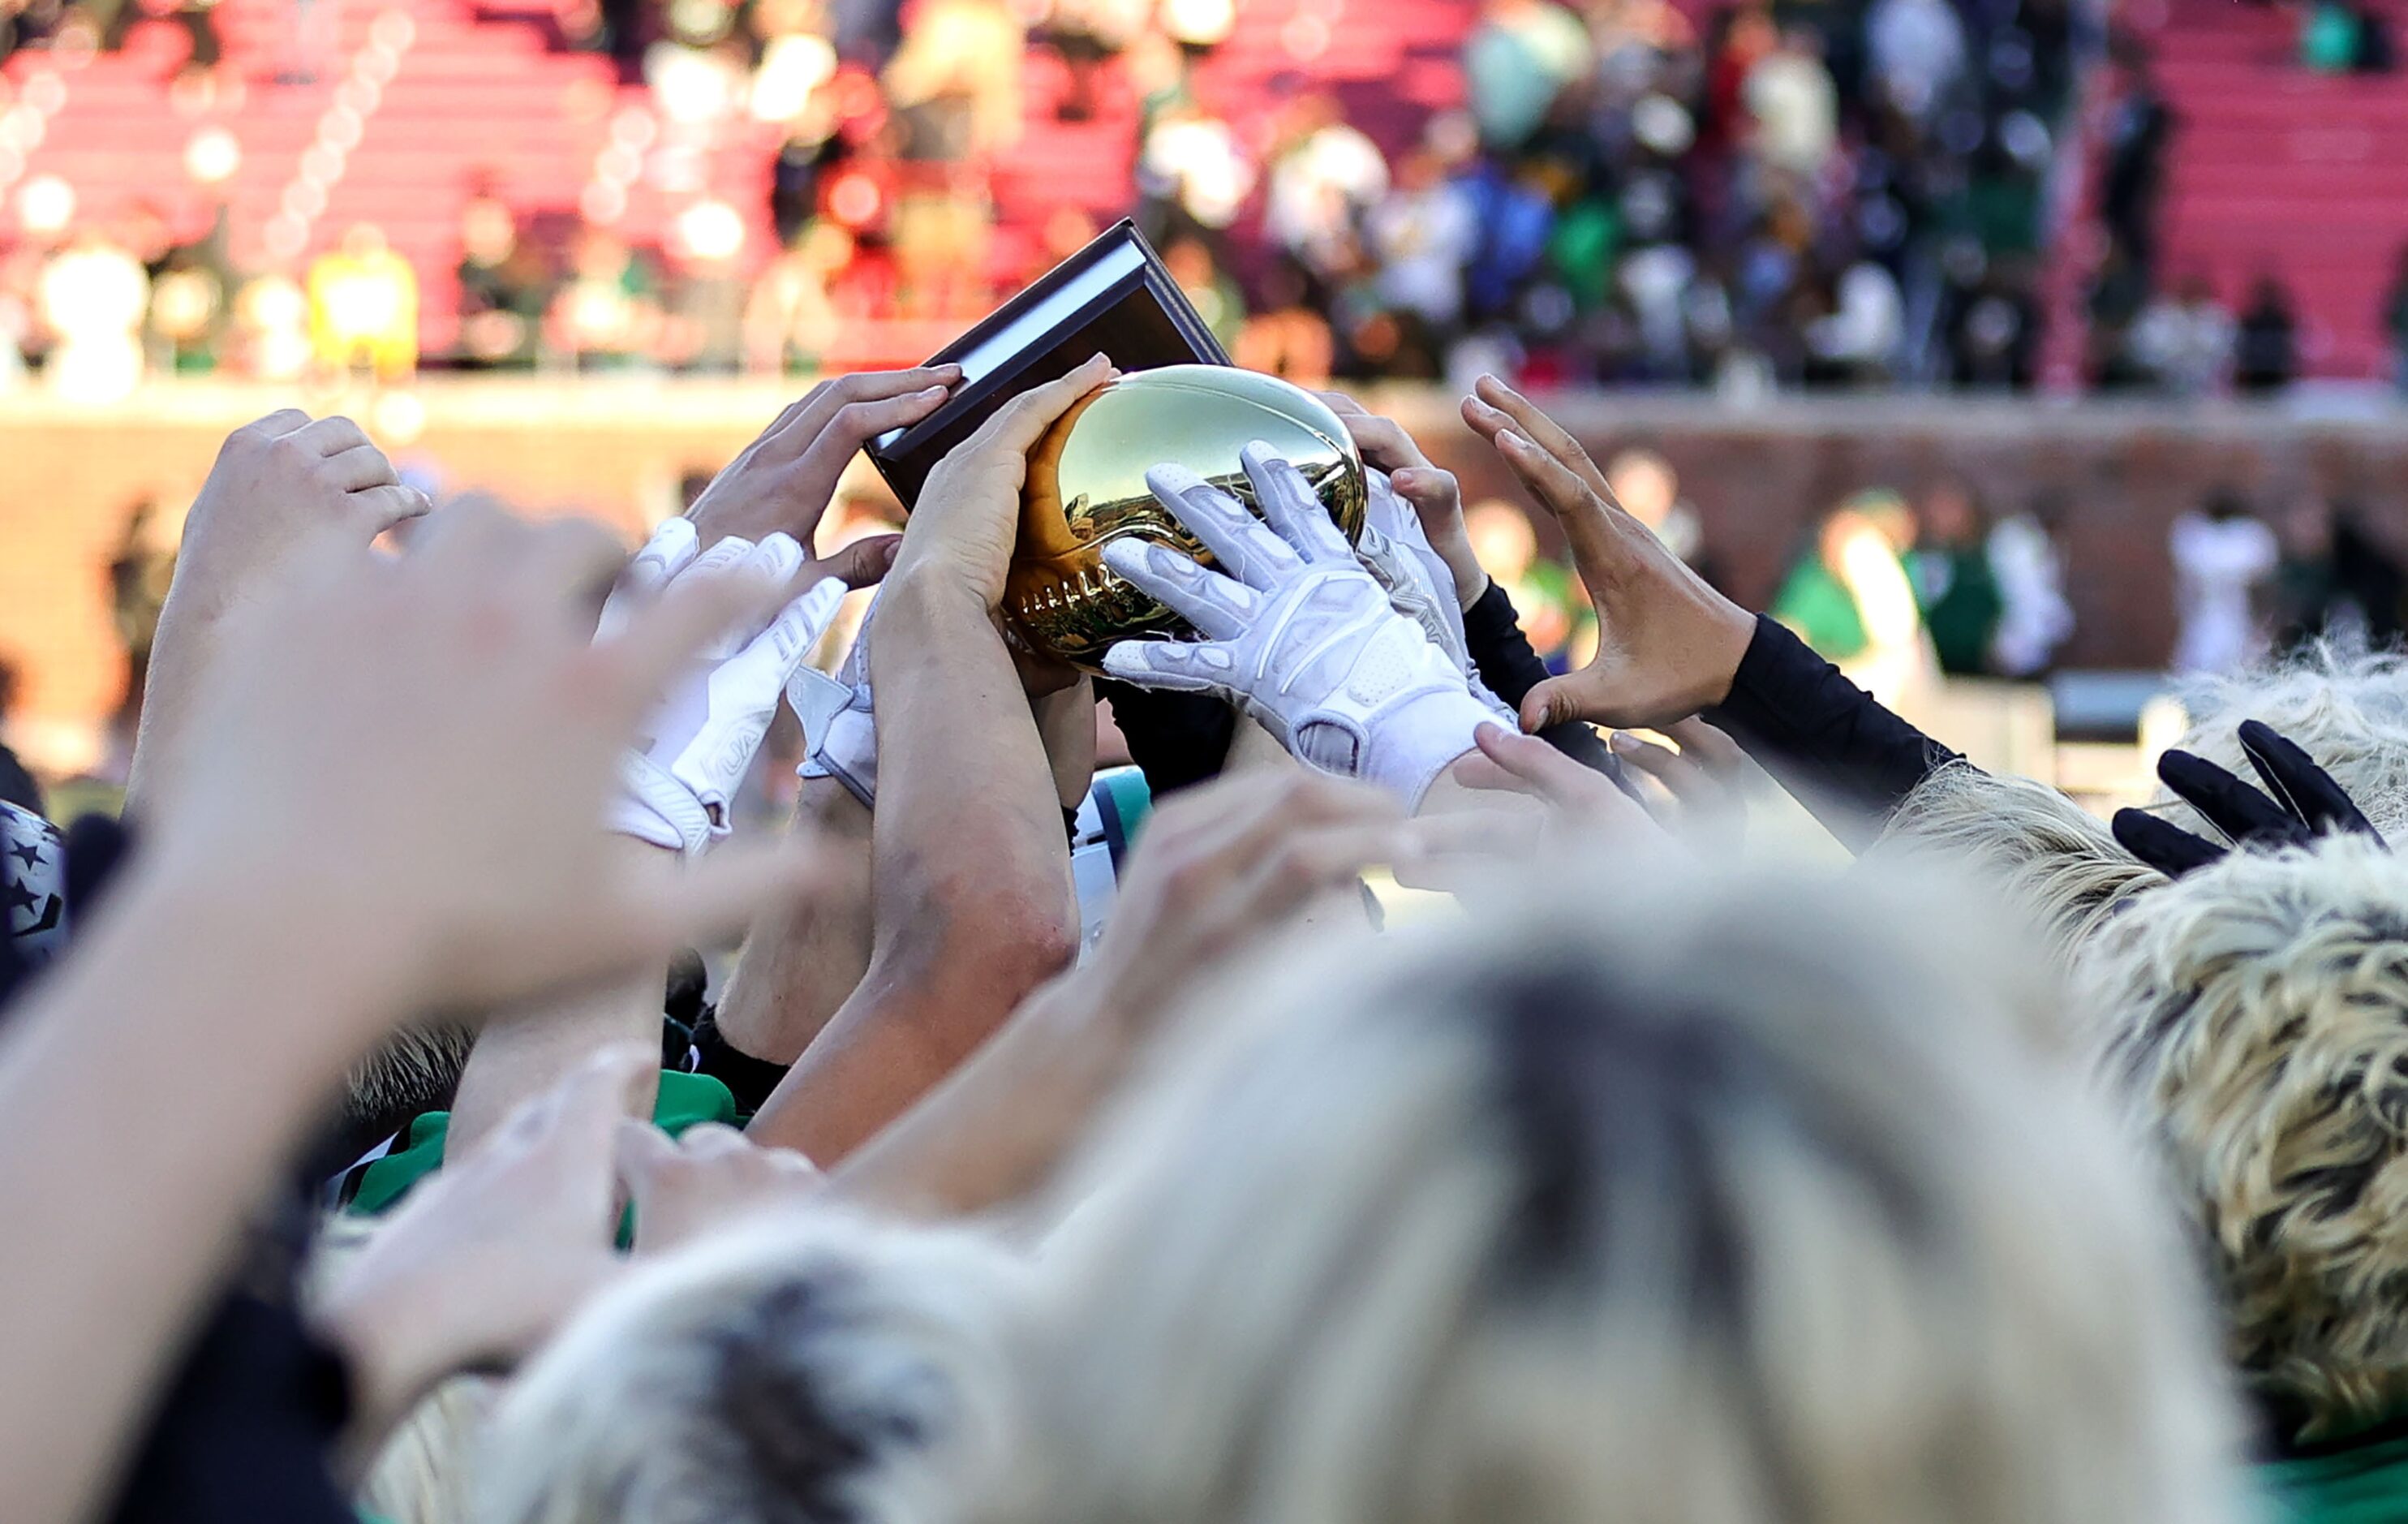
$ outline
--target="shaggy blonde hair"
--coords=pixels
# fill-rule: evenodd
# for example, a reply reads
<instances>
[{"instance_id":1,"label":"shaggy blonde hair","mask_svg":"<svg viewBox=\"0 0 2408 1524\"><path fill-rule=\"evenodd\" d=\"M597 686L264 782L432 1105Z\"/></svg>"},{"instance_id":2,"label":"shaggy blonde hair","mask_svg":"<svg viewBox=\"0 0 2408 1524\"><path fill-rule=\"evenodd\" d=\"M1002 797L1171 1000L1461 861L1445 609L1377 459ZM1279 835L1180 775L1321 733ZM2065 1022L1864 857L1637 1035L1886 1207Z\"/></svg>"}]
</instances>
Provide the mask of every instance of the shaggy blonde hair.
<instances>
[{"instance_id":1,"label":"shaggy blonde hair","mask_svg":"<svg viewBox=\"0 0 2408 1524\"><path fill-rule=\"evenodd\" d=\"M2304 850L2236 853L2145 899L2107 928L2082 965L2091 1005L2112 1018L2105 1054L2162 1156L2167 1175L2207 1251L2223 1298L2231 1359L2308 1438L2345 1432L2408 1403L2408 870L2368 838L2337 835Z\"/></svg>"},{"instance_id":2,"label":"shaggy blonde hair","mask_svg":"<svg viewBox=\"0 0 2408 1524\"><path fill-rule=\"evenodd\" d=\"M2125 904L2167 882L2122 850L2104 824L2054 789L2024 778L1996 776L1956 763L1928 777L1893 813L1879 845L1891 854L1927 854L1984 874L2048 933L2060 956L2075 956ZM2300 745L2338 782L2386 836L2408 837L2408 656L2318 644L2286 661L2229 678L2199 680L2184 689L2190 726L2177 745L2255 783L2257 776L2236 740L2243 720L2259 719ZM2150 809L2213 841L2221 836L2167 789L2158 788Z\"/></svg>"},{"instance_id":3,"label":"shaggy blonde hair","mask_svg":"<svg viewBox=\"0 0 2408 1524\"><path fill-rule=\"evenodd\" d=\"M635 1274L596 1300L521 1375L494 1416L478 1479L479 1519L493 1524L921 1524L957 1517L960 1501L1001 1465L1003 1358L998 1333L1016 1283L1010 1258L968 1233L890 1227L833 1212L817 1211L721 1232Z\"/></svg>"},{"instance_id":4,"label":"shaggy blonde hair","mask_svg":"<svg viewBox=\"0 0 2408 1524\"><path fill-rule=\"evenodd\" d=\"M2185 706L2193 722L2180 746L2254 782L2255 775L2236 741L2240 723L2257 718L2302 746L2350 795L2375 826L2387 836L2408 835L2408 656L2319 642L2279 664L2227 679L2198 680L2183 691ZM2187 828L2200 831L2205 823L2161 789L2157 801Z\"/></svg>"},{"instance_id":5,"label":"shaggy blonde hair","mask_svg":"<svg viewBox=\"0 0 2408 1524\"><path fill-rule=\"evenodd\" d=\"M1611 879L1553 877L1403 945L1350 941L1280 960L1190 1013L1207 1035L1169 1045L1134 1101L1092 1141L1071 1181L1080 1205L1049 1242L1021 1388L1028 1428L1013 1483L985 1517L1031 1524L1570 1524L1605 1517L1724 1524L2119 1524L2232 1519L2240 1487L2226 1463L2236 1432L2188 1271L2104 1113L2016 1043L2017 1002L2052 998L1998 956L1968 957L1959 927L1865 884L1800 878L1706 884L1625 859Z\"/></svg>"}]
</instances>

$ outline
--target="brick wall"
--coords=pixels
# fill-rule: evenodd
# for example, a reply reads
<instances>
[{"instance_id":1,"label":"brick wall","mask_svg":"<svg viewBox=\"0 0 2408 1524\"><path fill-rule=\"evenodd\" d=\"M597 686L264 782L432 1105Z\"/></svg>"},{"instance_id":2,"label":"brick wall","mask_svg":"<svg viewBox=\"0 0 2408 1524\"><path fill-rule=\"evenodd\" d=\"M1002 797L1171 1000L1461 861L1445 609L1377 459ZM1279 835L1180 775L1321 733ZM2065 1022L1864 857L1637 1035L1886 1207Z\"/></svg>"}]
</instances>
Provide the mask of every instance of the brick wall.
<instances>
[{"instance_id":1,"label":"brick wall","mask_svg":"<svg viewBox=\"0 0 2408 1524\"><path fill-rule=\"evenodd\" d=\"M1814 514L1853 489L1885 484L1913 493L1941 471L1964 474L1998 507L2019 507L2040 492L2061 494L2079 632L2065 654L2071 665L2148 668L2161 662L2172 637L2165 531L2174 516L2210 489L2229 484L2268 507L2305 484L2360 500L2378 529L2408 550L2408 432L2388 410L2315 420L2234 407L2172 410L2086 404L1835 401L1735 409L1687 399L1600 395L1564 399L1556 413L1600 457L1627 443L1651 444L1672 460L1707 527L1709 549L1742 599L1762 602ZM294 399L282 393L231 384L164 385L118 410L70 409L31 393L0 397L0 654L24 675L16 726L32 750L72 749L118 701L123 671L110 623L106 569L132 504L146 496L180 513L229 428ZM724 462L793 395L789 389L752 382L455 381L430 381L410 399L322 399L314 410L352 410L404 461L433 465L449 486L486 486L538 511L588 511L628 534L673 507L679 476ZM1473 496L1515 495L1504 469L1455 420L1451 397L1419 390L1365 396L1410 425Z\"/></svg>"}]
</instances>

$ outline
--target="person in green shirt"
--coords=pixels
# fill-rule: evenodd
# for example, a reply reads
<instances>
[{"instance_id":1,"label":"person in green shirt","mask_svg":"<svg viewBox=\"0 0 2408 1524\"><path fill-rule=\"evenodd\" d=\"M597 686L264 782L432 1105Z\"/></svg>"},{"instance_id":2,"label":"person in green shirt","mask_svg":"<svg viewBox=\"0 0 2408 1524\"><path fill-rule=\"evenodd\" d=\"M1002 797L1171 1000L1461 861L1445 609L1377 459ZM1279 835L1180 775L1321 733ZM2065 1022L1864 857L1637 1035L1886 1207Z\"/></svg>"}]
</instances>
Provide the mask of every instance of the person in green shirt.
<instances>
[{"instance_id":1,"label":"person in green shirt","mask_svg":"<svg viewBox=\"0 0 2408 1524\"><path fill-rule=\"evenodd\" d=\"M1926 495L1922 507L1918 541L1908 561L1918 601L1942 671L1953 676L1980 676L1991 671L1990 647L2004 611L2003 596L1989 559L1985 519L1971 493L1959 482L1945 479Z\"/></svg>"}]
</instances>

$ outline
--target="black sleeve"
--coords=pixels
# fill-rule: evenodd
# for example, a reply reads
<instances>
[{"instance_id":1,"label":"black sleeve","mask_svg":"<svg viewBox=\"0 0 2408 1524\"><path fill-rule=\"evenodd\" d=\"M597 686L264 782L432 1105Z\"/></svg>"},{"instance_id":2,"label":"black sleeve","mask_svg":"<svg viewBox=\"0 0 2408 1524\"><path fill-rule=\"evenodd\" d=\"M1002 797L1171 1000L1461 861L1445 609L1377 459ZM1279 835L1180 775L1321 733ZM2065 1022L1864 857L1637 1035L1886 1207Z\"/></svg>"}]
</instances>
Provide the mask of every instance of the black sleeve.
<instances>
[{"instance_id":1,"label":"black sleeve","mask_svg":"<svg viewBox=\"0 0 2408 1524\"><path fill-rule=\"evenodd\" d=\"M1518 614L1503 586L1492 578L1485 592L1463 613L1467 650L1484 683L1510 707L1517 710L1528 693L1550 675L1518 624ZM1556 749L1595 770L1618 778L1621 766L1593 727L1584 723L1572 722L1548 726L1538 734Z\"/></svg>"},{"instance_id":2,"label":"black sleeve","mask_svg":"<svg viewBox=\"0 0 2408 1524\"><path fill-rule=\"evenodd\" d=\"M1961 757L1890 712L1770 617L1761 615L1726 700L1703 717L1726 732L1796 795L1837 838L1856 851L1869 844L1891 812L1927 776Z\"/></svg>"},{"instance_id":3,"label":"black sleeve","mask_svg":"<svg viewBox=\"0 0 2408 1524\"><path fill-rule=\"evenodd\" d=\"M1176 789L1211 778L1221 771L1235 732L1236 713L1227 704L1202 695L1148 690L1123 682L1098 678L1094 683L1097 696L1111 704L1114 722L1128 745L1132 760L1143 770L1151 795L1158 800Z\"/></svg>"},{"instance_id":4,"label":"black sleeve","mask_svg":"<svg viewBox=\"0 0 2408 1524\"><path fill-rule=\"evenodd\" d=\"M330 1472L328 1457L348 1417L350 1387L340 1360L310 1336L291 1308L238 1290L227 1294L210 1315L167 1392L125 1478L110 1517L114 1524L249 1524L270 1519L296 1524L357 1524L358 1518Z\"/></svg>"}]
</instances>

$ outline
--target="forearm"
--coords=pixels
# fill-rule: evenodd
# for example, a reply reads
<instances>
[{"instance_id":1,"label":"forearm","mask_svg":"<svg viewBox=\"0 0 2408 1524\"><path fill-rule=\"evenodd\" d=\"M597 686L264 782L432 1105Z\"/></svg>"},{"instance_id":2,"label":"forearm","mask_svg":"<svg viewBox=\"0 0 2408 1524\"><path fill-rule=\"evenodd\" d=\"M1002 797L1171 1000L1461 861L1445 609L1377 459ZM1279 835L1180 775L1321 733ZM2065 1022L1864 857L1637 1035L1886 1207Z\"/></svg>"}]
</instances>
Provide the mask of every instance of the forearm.
<instances>
[{"instance_id":1,"label":"forearm","mask_svg":"<svg viewBox=\"0 0 2408 1524\"><path fill-rule=\"evenodd\" d=\"M131 1427L176 1359L196 1311L231 1265L248 1213L358 1054L346 1034L373 1030L399 1006L367 957L338 958L283 906L220 882L145 875L127 884L73 956L14 1019L0 1050L0 1271L11 1291L0 1312L0 1339L19 1377L0 1389L0 1475L8 1476L12 1521L88 1517L124 1455Z\"/></svg>"},{"instance_id":2,"label":"forearm","mask_svg":"<svg viewBox=\"0 0 2408 1524\"><path fill-rule=\"evenodd\" d=\"M875 946L867 976L754 1120L765 1141L796 1149L830 1167L959 1065L1037 985L1059 970L1076 951L1065 836L1051 769L1012 664L984 609L952 588L904 577L888 582L871 654L881 705L880 804L873 823Z\"/></svg>"},{"instance_id":3,"label":"forearm","mask_svg":"<svg viewBox=\"0 0 2408 1524\"><path fill-rule=\"evenodd\" d=\"M603 1047L629 1042L659 1044L665 970L648 967L598 985L494 1015L478 1035L460 1077L446 1134L446 1157L459 1157L531 1097L558 1082L563 1074ZM609 847L633 865L662 855L662 850L629 837L613 836Z\"/></svg>"},{"instance_id":4,"label":"forearm","mask_svg":"<svg viewBox=\"0 0 2408 1524\"><path fill-rule=\"evenodd\" d=\"M867 970L872 949L871 879L872 813L841 784L829 777L805 781L796 807L796 828L810 830L830 849L832 864L842 878L808 904L767 912L752 927L715 1017L720 1032L738 1053L770 1062L790 1065L823 1031Z\"/></svg>"},{"instance_id":5,"label":"forearm","mask_svg":"<svg viewBox=\"0 0 2408 1524\"><path fill-rule=\"evenodd\" d=\"M530 1098L557 1083L565 1073L606 1046L632 1042L660 1045L665 976L659 970L648 970L604 985L496 1015L479 1032L461 1074L445 1134L444 1152L448 1160L464 1157Z\"/></svg>"},{"instance_id":6,"label":"forearm","mask_svg":"<svg viewBox=\"0 0 2408 1524\"><path fill-rule=\"evenodd\" d=\"M1895 808L1933 771L1962 757L1884 707L1770 616L1761 616L1727 697L1703 716L1735 740L1796 795L1837 838L1856 851L1869 844Z\"/></svg>"},{"instance_id":7,"label":"forearm","mask_svg":"<svg viewBox=\"0 0 2408 1524\"><path fill-rule=\"evenodd\" d=\"M225 610L202 607L194 594L171 591L161 614L147 671L136 739L129 770L124 809L128 818L142 819L179 766L194 712L194 700L203 674L220 642Z\"/></svg>"},{"instance_id":8,"label":"forearm","mask_svg":"<svg viewBox=\"0 0 2408 1524\"><path fill-rule=\"evenodd\" d=\"M1034 995L986 1046L849 1158L831 1182L842 1195L890 1212L934 1216L969 1215L1025 1199L1042 1186L1125 1071L1129 1048L1113 1024L1098 1021L1072 981L1051 985Z\"/></svg>"}]
</instances>

